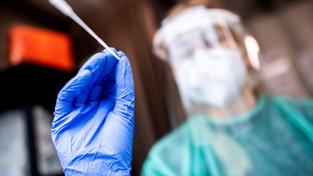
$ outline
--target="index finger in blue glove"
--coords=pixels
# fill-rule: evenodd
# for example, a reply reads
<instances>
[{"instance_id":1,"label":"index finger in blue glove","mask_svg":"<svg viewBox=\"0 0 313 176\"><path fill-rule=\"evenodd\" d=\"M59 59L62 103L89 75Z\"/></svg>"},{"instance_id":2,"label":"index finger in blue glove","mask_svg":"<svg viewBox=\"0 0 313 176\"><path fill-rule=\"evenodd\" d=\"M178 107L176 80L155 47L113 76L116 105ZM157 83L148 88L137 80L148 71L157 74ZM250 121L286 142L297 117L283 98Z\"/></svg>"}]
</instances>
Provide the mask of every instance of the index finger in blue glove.
<instances>
[{"instance_id":1,"label":"index finger in blue glove","mask_svg":"<svg viewBox=\"0 0 313 176\"><path fill-rule=\"evenodd\" d=\"M85 82L90 82L91 78L91 72L88 70L84 70L82 71L81 71L65 85L59 93L58 96L55 109L54 116L57 117L61 116L70 112L72 107L72 104L75 98L79 96L82 93L86 86Z\"/></svg>"},{"instance_id":2,"label":"index finger in blue glove","mask_svg":"<svg viewBox=\"0 0 313 176\"><path fill-rule=\"evenodd\" d=\"M107 50L104 50L103 53L108 56L105 62L99 64L98 73L93 76L97 77L94 79L95 81L92 86L90 92L87 102L97 101L100 100L104 98L104 91L106 92L110 92L109 94L113 94L113 93L115 89L115 71L118 60ZM117 51L113 48L110 48L115 52Z\"/></svg>"},{"instance_id":3,"label":"index finger in blue glove","mask_svg":"<svg viewBox=\"0 0 313 176\"><path fill-rule=\"evenodd\" d=\"M108 51L104 50L103 52L93 55L82 67L74 78L65 85L63 89L59 92L56 105L55 111L55 115L60 115L65 114L71 111L73 106L77 103L84 103L88 99L89 95L92 91L91 90L95 83L101 81L110 75L117 62L117 61Z\"/></svg>"},{"instance_id":4,"label":"index finger in blue glove","mask_svg":"<svg viewBox=\"0 0 313 176\"><path fill-rule=\"evenodd\" d=\"M85 70L90 70L92 74L92 81L87 84L89 84L88 88L84 90L84 94L78 97L74 103L74 105L78 106L87 102L95 101L100 99L102 98L101 94L103 90L104 86L108 89L113 89L112 85L112 81L114 77L114 72L116 65L117 61L115 57L110 53L109 54L108 50L105 50L101 52L94 55L84 64L80 70L80 71Z\"/></svg>"},{"instance_id":5,"label":"index finger in blue glove","mask_svg":"<svg viewBox=\"0 0 313 176\"><path fill-rule=\"evenodd\" d=\"M94 79L92 79L96 82L102 81L104 79L108 76L109 76L115 66L116 66L117 60L113 55L109 53L107 49L106 49L102 51L102 52L94 54L81 68L80 71L85 70L89 70L92 72Z\"/></svg>"}]
</instances>

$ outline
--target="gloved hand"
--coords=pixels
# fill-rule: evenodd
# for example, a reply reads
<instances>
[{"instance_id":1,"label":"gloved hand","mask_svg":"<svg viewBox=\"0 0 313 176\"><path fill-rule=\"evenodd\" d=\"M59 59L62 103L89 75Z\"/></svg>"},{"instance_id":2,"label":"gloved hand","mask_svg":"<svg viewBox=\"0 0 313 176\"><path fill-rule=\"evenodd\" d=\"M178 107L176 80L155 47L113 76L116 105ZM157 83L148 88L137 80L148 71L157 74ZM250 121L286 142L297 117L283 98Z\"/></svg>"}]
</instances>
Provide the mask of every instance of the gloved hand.
<instances>
[{"instance_id":1,"label":"gloved hand","mask_svg":"<svg viewBox=\"0 0 313 176\"><path fill-rule=\"evenodd\" d=\"M129 175L131 170L132 150L134 123L134 86L131 68L128 58L121 52L116 52L121 59L117 61L106 49L103 52L95 54L85 63L74 78L67 83L63 89L59 92L56 104L51 132L53 141L55 146L64 171L66 175Z\"/></svg>"}]
</instances>

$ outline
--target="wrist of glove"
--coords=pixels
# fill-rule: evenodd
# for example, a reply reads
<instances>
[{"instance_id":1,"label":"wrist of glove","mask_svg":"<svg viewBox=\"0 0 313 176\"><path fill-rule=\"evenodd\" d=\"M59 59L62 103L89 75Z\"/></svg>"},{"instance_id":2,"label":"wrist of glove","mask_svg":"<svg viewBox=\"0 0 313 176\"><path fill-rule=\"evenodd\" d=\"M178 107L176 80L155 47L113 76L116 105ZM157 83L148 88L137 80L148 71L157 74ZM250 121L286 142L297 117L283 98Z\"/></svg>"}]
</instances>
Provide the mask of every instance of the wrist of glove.
<instances>
[{"instance_id":1,"label":"wrist of glove","mask_svg":"<svg viewBox=\"0 0 313 176\"><path fill-rule=\"evenodd\" d=\"M125 166L124 167L125 163L121 163L122 159L116 159L111 156L105 156L107 157L102 156L101 161L100 160L97 164L97 160L89 160L83 159L85 160L79 160L79 158L76 164L74 160L75 165L71 164L71 166L64 169L64 172L66 176L74 176L72 175L79 176L87 176L85 175L92 176L121 176L129 176L131 172L131 166L129 165ZM92 157L97 157L97 153L95 156L89 156ZM91 154L86 154L89 155ZM103 159L106 158L105 160Z\"/></svg>"}]
</instances>

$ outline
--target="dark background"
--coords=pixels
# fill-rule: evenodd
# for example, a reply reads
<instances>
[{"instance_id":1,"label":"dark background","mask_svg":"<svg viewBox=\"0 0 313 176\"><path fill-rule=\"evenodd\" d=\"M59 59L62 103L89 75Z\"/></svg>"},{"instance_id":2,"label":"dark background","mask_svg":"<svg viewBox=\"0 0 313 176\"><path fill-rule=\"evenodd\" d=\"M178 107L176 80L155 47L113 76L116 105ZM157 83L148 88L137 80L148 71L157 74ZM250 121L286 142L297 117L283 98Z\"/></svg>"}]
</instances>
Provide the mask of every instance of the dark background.
<instances>
[{"instance_id":1,"label":"dark background","mask_svg":"<svg viewBox=\"0 0 313 176\"><path fill-rule=\"evenodd\" d=\"M27 157L23 171L24 175L62 175L58 169L50 173L41 173L40 146L36 129L36 125L41 125L43 129L49 129L49 125L37 124L33 107L40 105L47 111L47 119L51 120L57 93L83 63L94 53L103 50L101 46L84 31L69 19L48 4L48 0L5 0L0 2L0 125L1 123L1 114L17 110L23 114L25 126L25 145ZM152 41L155 31L159 28L161 20L166 16L166 12L180 0L67 0L77 13L102 39L119 50L123 50L129 57L133 68L136 90L136 109L135 113L136 123L133 162L133 175L139 175L143 163L151 146L164 135L181 124L186 119L169 66L163 61L155 57L152 52ZM219 3L224 7L237 13L242 17L245 27L257 40L261 47L261 66L260 77L264 85L264 91L269 94L297 97L311 97L313 92L313 77L311 79L313 62L313 10L312 2L303 0L220 0ZM8 64L7 51L7 32L10 26L16 23L21 23L63 32L71 36L76 69L71 72L65 72L37 65L23 64L14 67ZM4 151L1 142L10 147L10 141L1 141L4 137L0 137L0 155ZM274 72L279 68L286 68L278 73ZM0 161L6 161L2 157Z\"/></svg>"}]
</instances>

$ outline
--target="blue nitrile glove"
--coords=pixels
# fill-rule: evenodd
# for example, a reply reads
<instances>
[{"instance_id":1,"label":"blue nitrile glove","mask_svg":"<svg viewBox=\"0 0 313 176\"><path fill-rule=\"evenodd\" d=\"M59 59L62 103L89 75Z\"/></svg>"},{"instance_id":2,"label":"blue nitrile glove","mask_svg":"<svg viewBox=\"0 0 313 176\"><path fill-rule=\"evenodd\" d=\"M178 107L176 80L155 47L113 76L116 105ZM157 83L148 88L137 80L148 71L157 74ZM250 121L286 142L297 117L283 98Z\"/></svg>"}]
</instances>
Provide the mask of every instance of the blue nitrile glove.
<instances>
[{"instance_id":1,"label":"blue nitrile glove","mask_svg":"<svg viewBox=\"0 0 313 176\"><path fill-rule=\"evenodd\" d=\"M52 127L51 131L53 140L55 146L64 171L66 175L91 175L95 176L106 175L130 175L131 168L134 120L134 86L131 68L128 58L121 52L116 52L121 59L117 61L106 49L102 52L94 55L83 66L75 77L66 84L64 88L60 91L57 99Z\"/></svg>"}]
</instances>

